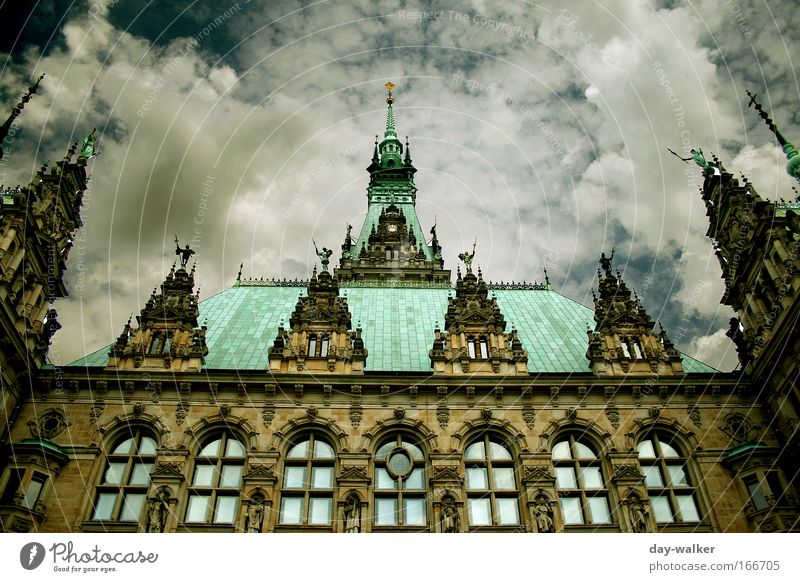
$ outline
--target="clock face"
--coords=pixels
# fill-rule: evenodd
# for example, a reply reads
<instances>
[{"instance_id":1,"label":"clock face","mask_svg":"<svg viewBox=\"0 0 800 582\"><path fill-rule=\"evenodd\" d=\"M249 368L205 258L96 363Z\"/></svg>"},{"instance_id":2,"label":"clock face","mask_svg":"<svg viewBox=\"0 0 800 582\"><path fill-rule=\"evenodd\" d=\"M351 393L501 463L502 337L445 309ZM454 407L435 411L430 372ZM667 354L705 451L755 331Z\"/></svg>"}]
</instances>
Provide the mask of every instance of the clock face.
<instances>
[{"instance_id":1,"label":"clock face","mask_svg":"<svg viewBox=\"0 0 800 582\"><path fill-rule=\"evenodd\" d=\"M396 232L398 228L397 225L393 224L389 224L391 225L388 225L387 230L392 233L394 233Z\"/></svg>"}]
</instances>

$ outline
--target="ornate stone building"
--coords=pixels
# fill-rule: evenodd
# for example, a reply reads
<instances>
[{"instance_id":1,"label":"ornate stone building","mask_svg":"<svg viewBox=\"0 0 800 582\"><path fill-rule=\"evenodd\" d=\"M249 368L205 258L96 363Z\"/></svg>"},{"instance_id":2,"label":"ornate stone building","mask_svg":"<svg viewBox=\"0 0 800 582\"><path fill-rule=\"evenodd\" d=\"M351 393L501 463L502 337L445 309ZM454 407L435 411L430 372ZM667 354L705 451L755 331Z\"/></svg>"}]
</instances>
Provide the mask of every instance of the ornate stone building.
<instances>
[{"instance_id":1,"label":"ornate stone building","mask_svg":"<svg viewBox=\"0 0 800 582\"><path fill-rule=\"evenodd\" d=\"M745 373L721 373L679 351L652 319L605 254L600 257L594 311L559 294L548 284L493 284L471 266L476 249L462 253L453 286L434 225L427 239L414 208L417 194L409 145L397 139L390 83L389 91L386 129L368 168L367 213L357 237L348 224L337 267L330 271L331 250L323 248L308 281L243 280L201 303L195 291L190 249L175 249L181 259L114 343L65 367L42 366L50 336L59 328L49 302L64 294L62 274L86 181L84 166L94 149L91 135L73 163L75 148L51 170L43 167L37 184L3 193L0 241L2 340L3 454L0 470L0 522L5 531L232 532L635 532L732 532L797 530L800 513L793 482L797 470L798 368L798 205L779 205L761 199L749 183L740 184L717 162L703 164L710 229L728 287L724 300L741 314L730 327Z\"/></svg>"}]
</instances>

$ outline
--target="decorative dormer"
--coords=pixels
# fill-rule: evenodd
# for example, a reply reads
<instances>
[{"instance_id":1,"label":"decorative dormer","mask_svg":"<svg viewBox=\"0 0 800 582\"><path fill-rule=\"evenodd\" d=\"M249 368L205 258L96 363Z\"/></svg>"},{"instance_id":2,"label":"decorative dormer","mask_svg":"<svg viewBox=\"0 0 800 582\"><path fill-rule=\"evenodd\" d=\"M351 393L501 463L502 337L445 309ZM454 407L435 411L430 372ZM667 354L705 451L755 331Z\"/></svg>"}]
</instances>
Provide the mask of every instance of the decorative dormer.
<instances>
[{"instance_id":1,"label":"decorative dormer","mask_svg":"<svg viewBox=\"0 0 800 582\"><path fill-rule=\"evenodd\" d=\"M132 328L130 319L126 324L122 333L113 345L109 353L108 368L123 369L152 369L171 370L175 372L197 371L201 369L208 351L205 339L206 325L198 327L198 310L199 291L194 294L194 266L190 272L186 272L186 262L193 252L187 245L186 249L175 249L181 256L181 266L176 271L174 264L161 287L160 294L155 289L137 318L138 328Z\"/></svg>"},{"instance_id":2,"label":"decorative dormer","mask_svg":"<svg viewBox=\"0 0 800 582\"><path fill-rule=\"evenodd\" d=\"M600 375L623 375L627 374L668 375L683 373L682 357L662 328L658 334L654 333L654 324L642 305L638 296L630 291L618 272L614 275L611 270L613 251L610 258L601 253L600 263L602 271L598 269L599 287L599 296L593 292L596 325L594 331L588 329L589 343L587 354L593 373Z\"/></svg>"},{"instance_id":3,"label":"decorative dormer","mask_svg":"<svg viewBox=\"0 0 800 582\"><path fill-rule=\"evenodd\" d=\"M472 272L471 261L475 250L471 255L464 253L460 255L466 266L466 275L462 278L459 267L456 285L456 297L448 297L448 306L444 322L444 332L437 327L432 348L429 353L434 374L463 374L510 375L527 374L527 354L515 330L505 334L506 322L495 297L488 298L488 288L479 269L477 276Z\"/></svg>"},{"instance_id":4,"label":"decorative dormer","mask_svg":"<svg viewBox=\"0 0 800 582\"><path fill-rule=\"evenodd\" d=\"M281 324L276 338L269 352L269 368L272 373L310 373L363 374L367 354L360 327L352 332L351 315L346 297L340 297L337 278L333 276L325 269L318 275L315 267L308 285L308 295L300 297L290 318L288 331Z\"/></svg>"},{"instance_id":5,"label":"decorative dormer","mask_svg":"<svg viewBox=\"0 0 800 582\"><path fill-rule=\"evenodd\" d=\"M415 207L417 189L414 183L415 168L412 163L407 137L404 145L398 138L395 126L393 84L387 83L387 117L384 138L379 144L377 136L371 162L367 169L370 177L367 189L368 205L367 213L359 235L355 239L351 235L352 226L348 225L339 266L335 274L342 283L387 284L430 284L449 285L450 271L444 269L441 250L434 227L430 230L432 238L429 244L425 237Z\"/></svg>"}]
</instances>

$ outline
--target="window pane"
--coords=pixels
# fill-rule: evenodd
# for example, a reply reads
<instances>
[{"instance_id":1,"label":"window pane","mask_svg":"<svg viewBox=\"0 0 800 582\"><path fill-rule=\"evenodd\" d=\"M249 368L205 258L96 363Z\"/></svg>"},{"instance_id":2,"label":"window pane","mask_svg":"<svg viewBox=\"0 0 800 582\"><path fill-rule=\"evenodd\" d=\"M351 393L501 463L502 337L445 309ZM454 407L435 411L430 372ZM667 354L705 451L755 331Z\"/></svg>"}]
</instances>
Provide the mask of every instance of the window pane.
<instances>
[{"instance_id":1,"label":"window pane","mask_svg":"<svg viewBox=\"0 0 800 582\"><path fill-rule=\"evenodd\" d=\"M669 474L672 486L674 487L685 486L689 486L687 476L682 466L676 465L668 465L667 467Z\"/></svg>"},{"instance_id":2,"label":"window pane","mask_svg":"<svg viewBox=\"0 0 800 582\"><path fill-rule=\"evenodd\" d=\"M304 441L297 444L291 448L287 456L289 458L307 458L308 454L308 449L309 441Z\"/></svg>"},{"instance_id":3,"label":"window pane","mask_svg":"<svg viewBox=\"0 0 800 582\"><path fill-rule=\"evenodd\" d=\"M411 460L403 452L394 452L389 458L387 464L393 474L403 476L408 472L411 467Z\"/></svg>"},{"instance_id":4,"label":"window pane","mask_svg":"<svg viewBox=\"0 0 800 582\"><path fill-rule=\"evenodd\" d=\"M116 447L112 452L112 454L130 454L134 440L133 438L129 438L124 441L118 445Z\"/></svg>"},{"instance_id":5,"label":"window pane","mask_svg":"<svg viewBox=\"0 0 800 582\"><path fill-rule=\"evenodd\" d=\"M204 446L202 450L200 451L199 456L218 456L220 448L221 443L221 439L217 439Z\"/></svg>"},{"instance_id":6,"label":"window pane","mask_svg":"<svg viewBox=\"0 0 800 582\"><path fill-rule=\"evenodd\" d=\"M376 460L383 460L387 457L389 452L396 446L396 441L391 441L381 446L376 453Z\"/></svg>"},{"instance_id":7,"label":"window pane","mask_svg":"<svg viewBox=\"0 0 800 582\"><path fill-rule=\"evenodd\" d=\"M405 479L403 488L407 490L417 490L425 488L424 483L424 468L419 467L412 470L411 474Z\"/></svg>"},{"instance_id":8,"label":"window pane","mask_svg":"<svg viewBox=\"0 0 800 582\"><path fill-rule=\"evenodd\" d=\"M748 491L752 502L756 510L760 510L766 508L767 504L762 486L760 482L754 480L747 484Z\"/></svg>"},{"instance_id":9,"label":"window pane","mask_svg":"<svg viewBox=\"0 0 800 582\"><path fill-rule=\"evenodd\" d=\"M376 489L386 489L393 490L397 488L397 483L389 474L385 469L381 467L376 467Z\"/></svg>"},{"instance_id":10,"label":"window pane","mask_svg":"<svg viewBox=\"0 0 800 582\"><path fill-rule=\"evenodd\" d=\"M139 455L156 455L156 444L155 440L149 437L142 437L141 442L139 448Z\"/></svg>"},{"instance_id":11,"label":"window pane","mask_svg":"<svg viewBox=\"0 0 800 582\"><path fill-rule=\"evenodd\" d=\"M186 519L187 522L205 522L207 518L208 507L210 500L209 496L192 495L189 500Z\"/></svg>"},{"instance_id":12,"label":"window pane","mask_svg":"<svg viewBox=\"0 0 800 582\"><path fill-rule=\"evenodd\" d=\"M245 449L243 444L237 440L229 438L227 442L225 455L229 457L245 457Z\"/></svg>"},{"instance_id":13,"label":"window pane","mask_svg":"<svg viewBox=\"0 0 800 582\"><path fill-rule=\"evenodd\" d=\"M561 508L564 521L565 524L584 524L580 503L580 498L570 497L560 499Z\"/></svg>"},{"instance_id":14,"label":"window pane","mask_svg":"<svg viewBox=\"0 0 800 582\"><path fill-rule=\"evenodd\" d=\"M397 499L376 498L376 512L375 521L376 525L397 525Z\"/></svg>"},{"instance_id":15,"label":"window pane","mask_svg":"<svg viewBox=\"0 0 800 582\"><path fill-rule=\"evenodd\" d=\"M222 467L220 485L218 486L222 487L239 488L241 485L242 465L226 465Z\"/></svg>"},{"instance_id":16,"label":"window pane","mask_svg":"<svg viewBox=\"0 0 800 582\"><path fill-rule=\"evenodd\" d=\"M330 459L334 458L334 451L331 446L324 442L319 440L315 440L314 445L314 458L325 459Z\"/></svg>"},{"instance_id":17,"label":"window pane","mask_svg":"<svg viewBox=\"0 0 800 582\"><path fill-rule=\"evenodd\" d=\"M302 524L303 498L295 497L283 497L281 503L281 508L280 523L285 524Z\"/></svg>"},{"instance_id":18,"label":"window pane","mask_svg":"<svg viewBox=\"0 0 800 582\"><path fill-rule=\"evenodd\" d=\"M100 493L98 496L93 517L94 520L107 520L111 519L116 499L116 494L112 493Z\"/></svg>"},{"instance_id":19,"label":"window pane","mask_svg":"<svg viewBox=\"0 0 800 582\"><path fill-rule=\"evenodd\" d=\"M32 479L30 482L24 496L23 507L33 509L38 499L43 486L43 481Z\"/></svg>"},{"instance_id":20,"label":"window pane","mask_svg":"<svg viewBox=\"0 0 800 582\"><path fill-rule=\"evenodd\" d=\"M152 464L135 464L133 470L129 483L132 485L147 485L150 481L150 474L152 470Z\"/></svg>"},{"instance_id":21,"label":"window pane","mask_svg":"<svg viewBox=\"0 0 800 582\"><path fill-rule=\"evenodd\" d=\"M579 442L575 442L575 446L577 457L580 459L595 459L596 457L595 453L587 446Z\"/></svg>"},{"instance_id":22,"label":"window pane","mask_svg":"<svg viewBox=\"0 0 800 582\"><path fill-rule=\"evenodd\" d=\"M645 440L640 443L637 447L638 452L640 458L654 458L656 457L652 441L650 440Z\"/></svg>"},{"instance_id":23,"label":"window pane","mask_svg":"<svg viewBox=\"0 0 800 582\"><path fill-rule=\"evenodd\" d=\"M214 518L214 523L225 523L229 524L234 522L238 498L231 496L220 496L217 498Z\"/></svg>"},{"instance_id":24,"label":"window pane","mask_svg":"<svg viewBox=\"0 0 800 582\"><path fill-rule=\"evenodd\" d=\"M512 490L516 489L514 475L514 468L493 468L494 488L498 490Z\"/></svg>"},{"instance_id":25,"label":"window pane","mask_svg":"<svg viewBox=\"0 0 800 582\"><path fill-rule=\"evenodd\" d=\"M484 441L473 443L473 444L467 447L464 454L464 458L467 460L480 460L485 459L485 452Z\"/></svg>"},{"instance_id":26,"label":"window pane","mask_svg":"<svg viewBox=\"0 0 800 582\"><path fill-rule=\"evenodd\" d=\"M209 465L198 465L195 469L193 484L194 486L203 487L212 487L214 478L215 466Z\"/></svg>"},{"instance_id":27,"label":"window pane","mask_svg":"<svg viewBox=\"0 0 800 582\"><path fill-rule=\"evenodd\" d=\"M284 488L305 488L306 486L305 472L306 468L304 467L286 467L285 469Z\"/></svg>"},{"instance_id":28,"label":"window pane","mask_svg":"<svg viewBox=\"0 0 800 582\"><path fill-rule=\"evenodd\" d=\"M413 460L424 460L424 456L421 449L415 445L405 441L400 442L404 448L410 453Z\"/></svg>"},{"instance_id":29,"label":"window pane","mask_svg":"<svg viewBox=\"0 0 800 582\"><path fill-rule=\"evenodd\" d=\"M655 466L643 466L642 468L645 478L645 483L647 487L663 487L664 484L659 467Z\"/></svg>"},{"instance_id":30,"label":"window pane","mask_svg":"<svg viewBox=\"0 0 800 582\"><path fill-rule=\"evenodd\" d=\"M404 525L425 525L426 521L425 500L418 498L403 498L404 521Z\"/></svg>"},{"instance_id":31,"label":"window pane","mask_svg":"<svg viewBox=\"0 0 800 582\"><path fill-rule=\"evenodd\" d=\"M663 522L670 523L674 521L668 498L665 496L651 496L650 499L654 514L655 520L658 522Z\"/></svg>"},{"instance_id":32,"label":"window pane","mask_svg":"<svg viewBox=\"0 0 800 582\"><path fill-rule=\"evenodd\" d=\"M571 467L556 467L557 488L562 489L575 489L577 486L574 469Z\"/></svg>"},{"instance_id":33,"label":"window pane","mask_svg":"<svg viewBox=\"0 0 800 582\"><path fill-rule=\"evenodd\" d=\"M482 498L480 499L468 499L469 519L471 525L492 525L491 517L490 499L486 498Z\"/></svg>"},{"instance_id":34,"label":"window pane","mask_svg":"<svg viewBox=\"0 0 800 582\"><path fill-rule=\"evenodd\" d=\"M554 446L552 450L552 458L556 460L567 460L572 458L568 441L561 441Z\"/></svg>"},{"instance_id":35,"label":"window pane","mask_svg":"<svg viewBox=\"0 0 800 582\"><path fill-rule=\"evenodd\" d=\"M663 457L668 458L676 458L680 457L677 451L670 445L663 442L659 442L661 451Z\"/></svg>"},{"instance_id":36,"label":"window pane","mask_svg":"<svg viewBox=\"0 0 800 582\"><path fill-rule=\"evenodd\" d=\"M676 497L683 522L696 522L700 521L699 514L692 495L676 495Z\"/></svg>"},{"instance_id":37,"label":"window pane","mask_svg":"<svg viewBox=\"0 0 800 582\"><path fill-rule=\"evenodd\" d=\"M604 485L600 468L598 467L581 467L581 471L583 487L585 489L602 489Z\"/></svg>"},{"instance_id":38,"label":"window pane","mask_svg":"<svg viewBox=\"0 0 800 582\"><path fill-rule=\"evenodd\" d=\"M331 514L332 500L329 498L310 498L310 508L309 523L313 525L327 525L331 523Z\"/></svg>"},{"instance_id":39,"label":"window pane","mask_svg":"<svg viewBox=\"0 0 800 582\"><path fill-rule=\"evenodd\" d=\"M597 524L611 523L611 518L607 500L607 497L593 497L588 499L588 502L591 515L591 522Z\"/></svg>"},{"instance_id":40,"label":"window pane","mask_svg":"<svg viewBox=\"0 0 800 582\"><path fill-rule=\"evenodd\" d=\"M127 463L110 463L109 464L103 479L103 484L121 484L124 477L124 473L127 465Z\"/></svg>"},{"instance_id":41,"label":"window pane","mask_svg":"<svg viewBox=\"0 0 800 582\"><path fill-rule=\"evenodd\" d=\"M333 488L333 482L334 478L333 471L333 467L313 467L312 471L311 488L320 489L328 489Z\"/></svg>"},{"instance_id":42,"label":"window pane","mask_svg":"<svg viewBox=\"0 0 800 582\"><path fill-rule=\"evenodd\" d=\"M503 446L497 443L490 441L489 445L490 451L489 450L491 459L496 460L511 460L512 458L511 453Z\"/></svg>"},{"instance_id":43,"label":"window pane","mask_svg":"<svg viewBox=\"0 0 800 582\"><path fill-rule=\"evenodd\" d=\"M498 520L500 525L519 525L518 503L516 498L497 498L496 501L498 512Z\"/></svg>"},{"instance_id":44,"label":"window pane","mask_svg":"<svg viewBox=\"0 0 800 582\"><path fill-rule=\"evenodd\" d=\"M466 469L466 486L468 490L484 490L488 489L487 469L482 467L470 467Z\"/></svg>"},{"instance_id":45,"label":"window pane","mask_svg":"<svg viewBox=\"0 0 800 582\"><path fill-rule=\"evenodd\" d=\"M146 494L129 494L124 497L122 511L120 517L120 521L129 522L138 522L145 502Z\"/></svg>"}]
</instances>

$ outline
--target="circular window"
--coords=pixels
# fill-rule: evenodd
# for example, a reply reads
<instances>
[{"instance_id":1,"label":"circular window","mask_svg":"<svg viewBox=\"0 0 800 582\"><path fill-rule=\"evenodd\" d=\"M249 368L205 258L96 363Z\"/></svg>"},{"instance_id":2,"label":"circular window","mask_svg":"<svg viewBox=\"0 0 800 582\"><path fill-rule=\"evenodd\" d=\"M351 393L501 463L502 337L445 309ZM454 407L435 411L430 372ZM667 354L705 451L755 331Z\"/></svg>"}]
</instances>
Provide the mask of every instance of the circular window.
<instances>
[{"instance_id":1,"label":"circular window","mask_svg":"<svg viewBox=\"0 0 800 582\"><path fill-rule=\"evenodd\" d=\"M38 434L34 436L49 439L55 437L65 429L68 424L64 412L58 409L52 409L42 414L37 420L36 427Z\"/></svg>"},{"instance_id":2,"label":"circular window","mask_svg":"<svg viewBox=\"0 0 800 582\"><path fill-rule=\"evenodd\" d=\"M413 466L412 460L408 454L404 449L396 449L389 455L387 463L387 470L394 478L407 476L411 470Z\"/></svg>"}]
</instances>

